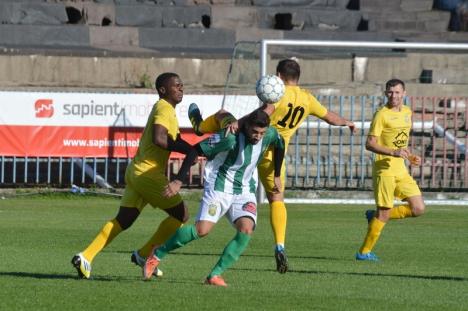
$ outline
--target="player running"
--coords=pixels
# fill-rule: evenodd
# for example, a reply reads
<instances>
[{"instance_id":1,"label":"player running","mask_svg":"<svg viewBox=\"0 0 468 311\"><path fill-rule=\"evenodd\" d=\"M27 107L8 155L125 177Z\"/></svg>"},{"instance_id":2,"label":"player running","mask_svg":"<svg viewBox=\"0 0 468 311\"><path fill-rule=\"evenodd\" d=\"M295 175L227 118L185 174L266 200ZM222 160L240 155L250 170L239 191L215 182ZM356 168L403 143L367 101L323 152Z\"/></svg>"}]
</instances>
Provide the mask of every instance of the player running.
<instances>
[{"instance_id":1,"label":"player running","mask_svg":"<svg viewBox=\"0 0 468 311\"><path fill-rule=\"evenodd\" d=\"M256 191L258 182L256 167L265 152L269 149L274 154L272 161L274 176L272 192L277 194L282 187L280 178L281 166L284 155L284 144L276 129L269 127L270 121L269 116L260 109L250 114L243 124L239 133L225 135L224 131L219 132L197 144L194 150L185 158L177 179L171 182L166 188L165 195L169 197L178 193L181 186L183 177L187 172L197 155L206 156L208 160L204 172L204 192L195 225L187 225L180 228L170 239L155 250L153 255L149 255L143 270L144 279L150 279L154 271L169 252L207 235L212 229L221 217L226 216L237 231L235 236L226 246L218 261L207 277L205 283L218 286L227 286L221 274L239 259L249 242L256 225L257 216Z\"/></svg>"},{"instance_id":2,"label":"player running","mask_svg":"<svg viewBox=\"0 0 468 311\"><path fill-rule=\"evenodd\" d=\"M91 264L95 256L119 234L130 227L138 217L147 203L156 208L160 208L169 215L160 224L157 230L147 243L139 250L133 252L131 259L135 264L142 266L146 258L150 253L153 247L162 243L188 220L188 211L179 194L169 198L164 198L162 192L169 182L165 174L169 156L172 150L186 155L193 147L181 138L175 110L175 106L183 100L183 84L179 76L174 73L163 73L157 77L155 84L160 98L153 107L142 135L136 155L126 169L125 178L126 185L117 216L113 219L107 222L95 238L87 248L73 257L71 262L76 269L79 277L89 279L91 274Z\"/></svg>"},{"instance_id":3,"label":"player running","mask_svg":"<svg viewBox=\"0 0 468 311\"><path fill-rule=\"evenodd\" d=\"M404 81L397 79L387 81L385 94L388 100L387 104L375 113L370 128L366 143L366 149L376 154L373 166L373 185L375 202L377 207L377 212L370 210L365 213L368 220L368 230L363 243L356 256L356 260L377 261L378 258L372 251L384 227L389 219L400 219L408 217L416 217L424 213L425 207L419 187L406 168L404 160L409 159L411 164L419 166L421 162L420 157L411 154L408 145L412 119L412 110L404 105L403 101L406 94ZM404 199L408 203L394 208L394 197Z\"/></svg>"},{"instance_id":4,"label":"player running","mask_svg":"<svg viewBox=\"0 0 468 311\"><path fill-rule=\"evenodd\" d=\"M270 117L271 121L270 125L275 128L284 139L286 151L290 140L302 123L310 115L316 116L331 125L348 126L353 133L355 127L354 123L328 110L308 91L299 86L300 66L294 59L283 59L277 64L276 73L285 83L285 95L276 103L265 103L258 109L266 112ZM259 176L264 187L270 206L270 219L275 241L275 256L278 273L286 273L288 269L288 261L285 250L287 214L283 193L286 180L285 173L285 164L281 168L281 177L282 187L280 192L274 192L274 173L273 153L271 147L258 165ZM197 106L193 104L189 109L189 118L196 133L200 134L217 131L221 127L227 127L229 131L236 131L242 124L244 117L237 122L231 114L222 109L204 121Z\"/></svg>"}]
</instances>

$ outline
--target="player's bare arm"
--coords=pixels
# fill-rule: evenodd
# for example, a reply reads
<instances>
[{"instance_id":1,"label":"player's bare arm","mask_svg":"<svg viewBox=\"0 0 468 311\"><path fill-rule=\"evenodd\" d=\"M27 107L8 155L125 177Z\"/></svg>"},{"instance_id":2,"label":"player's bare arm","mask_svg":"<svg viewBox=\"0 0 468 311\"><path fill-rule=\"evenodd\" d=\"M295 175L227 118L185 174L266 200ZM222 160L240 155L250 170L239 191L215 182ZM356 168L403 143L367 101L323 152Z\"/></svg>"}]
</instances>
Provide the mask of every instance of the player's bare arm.
<instances>
[{"instance_id":1,"label":"player's bare arm","mask_svg":"<svg viewBox=\"0 0 468 311\"><path fill-rule=\"evenodd\" d=\"M355 125L353 122L346 119L331 111L328 111L326 115L321 119L331 125L342 126L347 126L353 134L355 131Z\"/></svg>"},{"instance_id":2,"label":"player's bare arm","mask_svg":"<svg viewBox=\"0 0 468 311\"><path fill-rule=\"evenodd\" d=\"M157 124L154 125L153 134L153 143L158 146L164 149L167 149L168 145L168 131L164 126Z\"/></svg>"},{"instance_id":3,"label":"player's bare arm","mask_svg":"<svg viewBox=\"0 0 468 311\"><path fill-rule=\"evenodd\" d=\"M378 144L378 136L368 135L366 142L366 149L370 151L378 154L396 157L400 157L406 159L410 156L410 152L407 148L393 149Z\"/></svg>"}]
</instances>

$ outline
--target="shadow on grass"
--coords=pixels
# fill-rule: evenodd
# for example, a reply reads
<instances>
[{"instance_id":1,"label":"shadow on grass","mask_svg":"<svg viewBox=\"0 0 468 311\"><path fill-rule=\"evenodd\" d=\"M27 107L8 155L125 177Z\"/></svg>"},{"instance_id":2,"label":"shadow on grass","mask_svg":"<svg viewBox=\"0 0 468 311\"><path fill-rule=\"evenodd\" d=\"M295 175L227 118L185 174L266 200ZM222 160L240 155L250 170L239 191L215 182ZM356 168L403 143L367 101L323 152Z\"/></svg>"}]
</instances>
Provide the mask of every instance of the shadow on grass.
<instances>
[{"instance_id":1,"label":"shadow on grass","mask_svg":"<svg viewBox=\"0 0 468 311\"><path fill-rule=\"evenodd\" d=\"M309 274L320 274L343 275L360 276L383 277L393 277L413 279L435 280L456 281L467 282L468 278L464 277L450 276L434 276L420 275L398 274L379 273L357 272L343 272L329 271L297 270L291 269L286 273ZM236 268L231 268L232 270L247 271L257 271L261 270L268 271L272 271L276 272L276 270L270 269L258 269Z\"/></svg>"},{"instance_id":2,"label":"shadow on grass","mask_svg":"<svg viewBox=\"0 0 468 311\"><path fill-rule=\"evenodd\" d=\"M188 256L215 256L217 257L221 255L222 251L221 249L219 253L212 252L208 253L208 252L203 253L201 252L185 252L176 250L176 251L170 253L170 256L175 256L179 255ZM309 259L333 261L348 261L350 260L337 257L315 256L292 256L288 255L288 258L299 259ZM274 258L274 254L272 250L271 255L255 254L242 254L242 257L265 258ZM127 254L131 257L131 252L121 251L106 251L112 253L122 253Z\"/></svg>"},{"instance_id":3,"label":"shadow on grass","mask_svg":"<svg viewBox=\"0 0 468 311\"><path fill-rule=\"evenodd\" d=\"M11 277L26 278L44 279L57 280L80 280L84 282L89 281L80 278L75 275L69 274L59 274L43 273L27 272L5 271L0 272L0 277L7 276ZM134 281L137 279L133 278L112 277L106 276L108 277L101 277L91 277L91 281L103 281L107 282L112 281Z\"/></svg>"},{"instance_id":4,"label":"shadow on grass","mask_svg":"<svg viewBox=\"0 0 468 311\"><path fill-rule=\"evenodd\" d=\"M157 283L159 278L152 278L151 281L144 281L139 277L126 277L104 276L93 276L89 279L81 279L75 275L67 274L36 273L30 272L17 272L13 271L9 272L3 271L0 273L0 277L30 278L42 280L48 279L49 280L75 280L83 282L139 282L151 284L152 283ZM172 284L203 285L204 279L202 276L199 281L193 281L193 279L174 279L165 277L163 282Z\"/></svg>"}]
</instances>

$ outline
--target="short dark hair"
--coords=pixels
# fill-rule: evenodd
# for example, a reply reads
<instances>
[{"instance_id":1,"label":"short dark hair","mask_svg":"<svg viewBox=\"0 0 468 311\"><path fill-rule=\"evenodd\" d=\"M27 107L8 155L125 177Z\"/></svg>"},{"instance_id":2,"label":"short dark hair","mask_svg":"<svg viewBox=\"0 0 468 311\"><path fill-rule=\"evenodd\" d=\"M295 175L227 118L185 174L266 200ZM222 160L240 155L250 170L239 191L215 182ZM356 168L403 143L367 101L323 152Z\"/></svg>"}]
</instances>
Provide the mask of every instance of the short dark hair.
<instances>
[{"instance_id":1,"label":"short dark hair","mask_svg":"<svg viewBox=\"0 0 468 311\"><path fill-rule=\"evenodd\" d=\"M159 95L162 95L159 93L159 89L162 87L166 86L166 85L169 80L170 79L174 77L179 78L179 75L175 73L171 72L166 72L161 74L156 78L155 83L155 87L158 92Z\"/></svg>"},{"instance_id":2,"label":"short dark hair","mask_svg":"<svg viewBox=\"0 0 468 311\"><path fill-rule=\"evenodd\" d=\"M300 74L301 73L300 66L295 60L291 59L284 59L280 61L279 61L277 65L276 72L281 74L281 76L287 80L299 80Z\"/></svg>"},{"instance_id":3,"label":"short dark hair","mask_svg":"<svg viewBox=\"0 0 468 311\"><path fill-rule=\"evenodd\" d=\"M270 122L270 118L268 114L264 111L260 109L257 109L253 111L253 112L249 114L246 120L245 125L248 127L259 127L264 128L269 126Z\"/></svg>"},{"instance_id":4,"label":"short dark hair","mask_svg":"<svg viewBox=\"0 0 468 311\"><path fill-rule=\"evenodd\" d=\"M399 85L401 85L404 91L405 89L405 84L402 80L394 78L394 79L389 80L387 81L385 86L385 90L387 90L392 87Z\"/></svg>"}]
</instances>

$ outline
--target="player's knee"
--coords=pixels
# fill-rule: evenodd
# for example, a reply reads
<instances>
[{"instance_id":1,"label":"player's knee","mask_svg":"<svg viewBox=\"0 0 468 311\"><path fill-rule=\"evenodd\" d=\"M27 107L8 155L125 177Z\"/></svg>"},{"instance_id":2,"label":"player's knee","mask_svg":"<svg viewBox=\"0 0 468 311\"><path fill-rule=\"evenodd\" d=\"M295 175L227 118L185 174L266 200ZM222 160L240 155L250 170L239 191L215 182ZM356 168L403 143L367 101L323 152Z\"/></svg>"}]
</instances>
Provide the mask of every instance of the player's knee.
<instances>
[{"instance_id":1,"label":"player's knee","mask_svg":"<svg viewBox=\"0 0 468 311\"><path fill-rule=\"evenodd\" d=\"M132 225L137 218L139 214L139 210L135 208L129 208L121 207L115 219L119 224L122 230L125 230L132 226Z\"/></svg>"},{"instance_id":2,"label":"player's knee","mask_svg":"<svg viewBox=\"0 0 468 311\"><path fill-rule=\"evenodd\" d=\"M189 218L189 214L188 209L184 202L182 202L177 205L176 206L165 210L169 215L183 223L185 223L187 222Z\"/></svg>"},{"instance_id":3,"label":"player's knee","mask_svg":"<svg viewBox=\"0 0 468 311\"><path fill-rule=\"evenodd\" d=\"M249 235L252 235L255 229L255 222L252 218L248 217L240 217L235 223L236 227L238 231Z\"/></svg>"},{"instance_id":4,"label":"player's knee","mask_svg":"<svg viewBox=\"0 0 468 311\"><path fill-rule=\"evenodd\" d=\"M122 230L125 230L129 228L133 224L135 220L133 219L119 217L115 217L116 220L119 224Z\"/></svg>"},{"instance_id":5,"label":"player's knee","mask_svg":"<svg viewBox=\"0 0 468 311\"><path fill-rule=\"evenodd\" d=\"M254 227L242 227L244 228L240 228L239 231L240 232L241 232L248 235L252 235L254 231Z\"/></svg>"},{"instance_id":6,"label":"player's knee","mask_svg":"<svg viewBox=\"0 0 468 311\"><path fill-rule=\"evenodd\" d=\"M419 204L421 205L413 206L412 208L412 212L414 217L420 216L424 214L425 210L425 205L423 204Z\"/></svg>"},{"instance_id":7,"label":"player's knee","mask_svg":"<svg viewBox=\"0 0 468 311\"><path fill-rule=\"evenodd\" d=\"M208 235L211 230L211 227L202 225L201 224L200 222L197 222L196 226L195 226L197 233L200 238L205 236Z\"/></svg>"}]
</instances>

